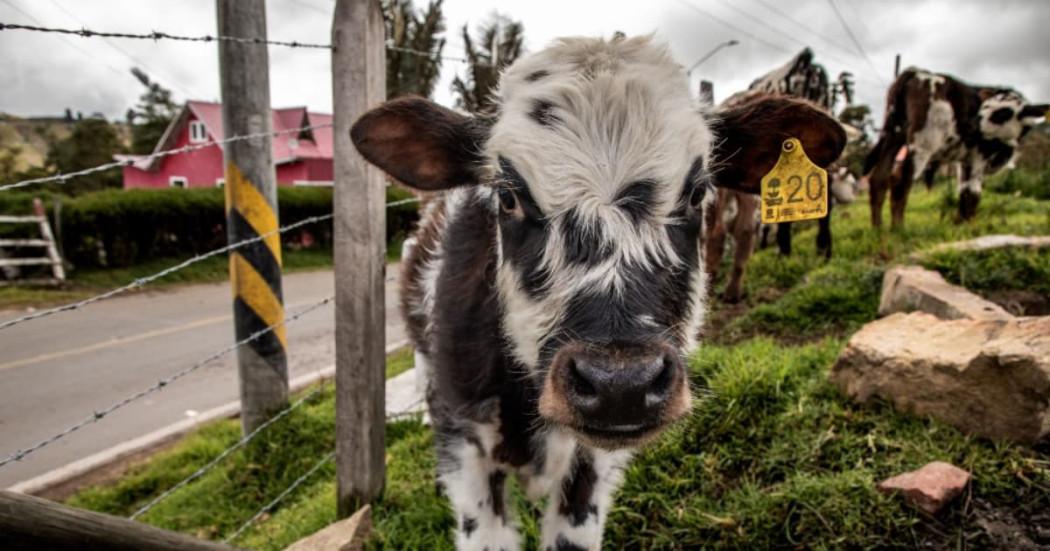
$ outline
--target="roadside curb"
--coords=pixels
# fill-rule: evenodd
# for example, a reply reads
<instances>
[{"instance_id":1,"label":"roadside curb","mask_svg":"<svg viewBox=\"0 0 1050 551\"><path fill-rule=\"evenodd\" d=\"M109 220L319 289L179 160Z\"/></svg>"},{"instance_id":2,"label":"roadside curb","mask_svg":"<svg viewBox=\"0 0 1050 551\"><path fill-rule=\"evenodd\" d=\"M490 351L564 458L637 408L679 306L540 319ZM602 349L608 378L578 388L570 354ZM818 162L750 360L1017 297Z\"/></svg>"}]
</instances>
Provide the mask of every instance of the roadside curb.
<instances>
[{"instance_id":1,"label":"roadside curb","mask_svg":"<svg viewBox=\"0 0 1050 551\"><path fill-rule=\"evenodd\" d=\"M237 400L203 412L192 418L183 420L107 449L11 486L6 490L31 495L36 495L134 456L139 455L150 449L182 437L204 424L220 419L236 417L240 412L240 401ZM296 392L320 381L330 379L334 376L335 368L334 365L294 378L289 383L290 392ZM409 344L406 339L386 345L385 353L389 354Z\"/></svg>"}]
</instances>

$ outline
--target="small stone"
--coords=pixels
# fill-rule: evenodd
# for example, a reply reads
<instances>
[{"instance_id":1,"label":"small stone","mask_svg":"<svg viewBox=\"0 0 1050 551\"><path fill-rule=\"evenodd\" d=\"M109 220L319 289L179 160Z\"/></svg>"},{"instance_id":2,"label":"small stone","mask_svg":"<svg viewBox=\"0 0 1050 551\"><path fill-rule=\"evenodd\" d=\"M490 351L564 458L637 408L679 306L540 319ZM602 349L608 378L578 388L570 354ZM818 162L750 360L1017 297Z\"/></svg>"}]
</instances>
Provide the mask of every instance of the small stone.
<instances>
[{"instance_id":1,"label":"small stone","mask_svg":"<svg viewBox=\"0 0 1050 551\"><path fill-rule=\"evenodd\" d=\"M927 464L919 469L892 477L879 483L876 488L884 493L900 493L908 503L931 515L940 511L963 491L971 479L971 474L967 471L945 462L936 461Z\"/></svg>"}]
</instances>

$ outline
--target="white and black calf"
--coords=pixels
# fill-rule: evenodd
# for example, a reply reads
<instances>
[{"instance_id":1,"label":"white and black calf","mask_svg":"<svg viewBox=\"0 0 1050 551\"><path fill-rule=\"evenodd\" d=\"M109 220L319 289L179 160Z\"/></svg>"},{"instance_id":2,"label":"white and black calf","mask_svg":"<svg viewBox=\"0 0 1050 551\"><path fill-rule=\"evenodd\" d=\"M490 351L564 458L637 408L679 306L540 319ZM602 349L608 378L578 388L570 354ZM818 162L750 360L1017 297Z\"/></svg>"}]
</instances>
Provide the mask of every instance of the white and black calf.
<instances>
[{"instance_id":1,"label":"white and black calf","mask_svg":"<svg viewBox=\"0 0 1050 551\"><path fill-rule=\"evenodd\" d=\"M959 220L967 220L975 217L982 189L983 177L1013 164L1021 138L1045 117L1050 105L1030 105L1021 94L1009 88L969 85L947 74L937 74L910 67L897 78L888 91L886 113L879 140L866 159L864 170L869 179L872 226L880 227L886 192L890 191L892 224L896 227L902 225L908 196L913 180L924 176L930 185L937 165L955 163L959 198Z\"/></svg>"},{"instance_id":2,"label":"white and black calf","mask_svg":"<svg viewBox=\"0 0 1050 551\"><path fill-rule=\"evenodd\" d=\"M409 187L440 193L426 205L414 245L402 264L402 309L419 358L431 374L427 397L436 440L439 481L455 510L457 548L516 550L520 538L503 493L507 477L516 475L530 498L550 497L542 523L542 548L555 550L598 549L613 495L634 449L689 412L692 398L682 357L691 349L704 313L705 281L701 255L702 211L712 185L724 181L756 193L761 176L773 167L785 137L799 137L818 164L837 157L845 141L840 127L824 114L792 99L770 99L723 112L707 121L690 99L684 73L665 50L647 38L564 39L513 64L501 78L497 115L490 119L471 118L421 99L395 99L365 114L353 127L352 139L364 157Z\"/></svg>"}]
</instances>

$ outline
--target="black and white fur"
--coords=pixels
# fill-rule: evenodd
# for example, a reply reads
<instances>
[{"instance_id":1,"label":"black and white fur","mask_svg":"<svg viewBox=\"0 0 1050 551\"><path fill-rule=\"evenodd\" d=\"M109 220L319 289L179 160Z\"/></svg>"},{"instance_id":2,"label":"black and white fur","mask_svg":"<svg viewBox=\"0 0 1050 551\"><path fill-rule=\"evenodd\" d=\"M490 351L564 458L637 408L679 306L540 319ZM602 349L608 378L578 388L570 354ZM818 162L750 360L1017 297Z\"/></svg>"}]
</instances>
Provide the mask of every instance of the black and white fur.
<instances>
[{"instance_id":1,"label":"black and white fur","mask_svg":"<svg viewBox=\"0 0 1050 551\"><path fill-rule=\"evenodd\" d=\"M367 113L356 123L351 136L364 157L411 187L440 192L426 204L414 245L402 261L402 309L421 367L430 371L427 397L438 457L438 478L455 511L458 549L518 549L520 536L505 497L506 478L515 475L530 498L549 498L542 522L542 548L556 550L600 549L603 525L634 449L689 412L691 399L682 357L693 349L704 312L706 276L701 268L702 211L711 187L723 172L733 185L756 193L761 174L772 168L785 135L815 128L803 137L826 166L845 143L838 125L812 108L789 100L772 101L707 118L691 103L683 69L648 38L616 39L564 39L513 64L501 78L497 115L491 120L468 118L420 99L396 100ZM628 400L634 373L656 373L641 402ZM587 410L595 393L615 406ZM580 380L585 369L592 375L596 390Z\"/></svg>"}]
</instances>

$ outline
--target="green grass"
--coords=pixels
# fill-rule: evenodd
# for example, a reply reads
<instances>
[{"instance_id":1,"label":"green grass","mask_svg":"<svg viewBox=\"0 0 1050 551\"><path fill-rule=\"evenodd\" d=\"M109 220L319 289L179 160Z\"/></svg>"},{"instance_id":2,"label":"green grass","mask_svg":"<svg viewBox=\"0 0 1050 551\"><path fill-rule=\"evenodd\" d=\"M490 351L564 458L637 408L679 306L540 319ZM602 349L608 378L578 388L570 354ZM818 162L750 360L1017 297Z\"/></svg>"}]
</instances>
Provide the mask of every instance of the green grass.
<instances>
[{"instance_id":1,"label":"green grass","mask_svg":"<svg viewBox=\"0 0 1050 551\"><path fill-rule=\"evenodd\" d=\"M689 368L702 397L692 415L641 453L628 471L605 531L607 549L723 549L809 548L818 549L991 547L993 543L978 525L989 511L1007 512L1029 528L1050 504L1050 457L1046 451L974 439L936 421L898 413L883 403L861 407L844 398L827 380L827 373L852 330L874 318L882 272L890 265L932 245L992 233L1050 234L1048 203L987 192L976 222L958 226L941 217L941 191L913 193L905 230L876 232L869 227L866 202L834 211L835 258L829 263L815 256L813 226L799 225L792 258L783 258L770 249L754 256L745 283L748 295L741 313L695 354ZM328 394L282 423L274 433L209 476L190 485L144 519L150 523L219 540L331 448L332 402ZM387 549L451 549L452 516L446 501L436 492L431 433L415 419L388 425L387 482L383 496L373 504L374 530L368 546ZM114 485L84 490L72 500L76 505L123 514L199 466L238 437L235 421L213 425L142 465ZM333 469L329 466L235 543L247 548L278 549L335 521ZM933 519L874 489L876 481L934 460L948 461L973 471L974 480L966 496ZM1050 280L1044 254L1023 252L969 256L947 253L927 257L932 266L973 286L1040 285ZM537 542L537 509L513 491L528 545ZM388 360L388 376L411 363L407 350Z\"/></svg>"},{"instance_id":2,"label":"green grass","mask_svg":"<svg viewBox=\"0 0 1050 551\"><path fill-rule=\"evenodd\" d=\"M928 268L938 270L945 278L951 282L979 292L1005 289L1030 291L1050 296L1050 249L1045 248L1037 251L1013 248L1002 248L980 251L945 250L925 255L921 258L921 263Z\"/></svg>"},{"instance_id":3,"label":"green grass","mask_svg":"<svg viewBox=\"0 0 1050 551\"><path fill-rule=\"evenodd\" d=\"M265 430L246 447L232 454L208 473L174 494L142 517L142 521L169 529L183 531L205 538L223 539L294 481L334 447L334 396L329 385L321 387L313 398ZM122 516L130 515L155 496L182 480L238 440L241 436L239 420L233 419L210 423L172 447L132 467L126 475L113 484L85 488L69 499L70 505ZM328 464L283 506L298 511L319 511L310 498L320 487L330 486L335 466ZM404 439L428 437L419 420L410 419L388 425L388 441L393 449ZM412 367L412 350L406 347L388 355L386 370L388 379ZM330 520L334 517L334 488L327 496L333 506L317 518ZM290 532L281 542L294 541L296 532ZM319 528L315 523L305 523L312 532ZM300 396L315 391L317 387L300 392ZM283 545L275 544L267 548L281 549Z\"/></svg>"}]
</instances>

